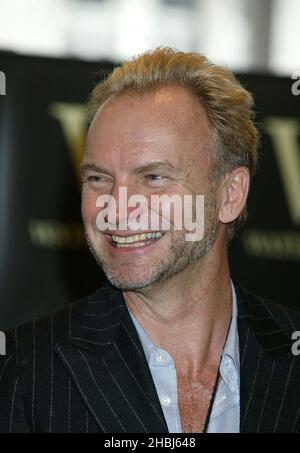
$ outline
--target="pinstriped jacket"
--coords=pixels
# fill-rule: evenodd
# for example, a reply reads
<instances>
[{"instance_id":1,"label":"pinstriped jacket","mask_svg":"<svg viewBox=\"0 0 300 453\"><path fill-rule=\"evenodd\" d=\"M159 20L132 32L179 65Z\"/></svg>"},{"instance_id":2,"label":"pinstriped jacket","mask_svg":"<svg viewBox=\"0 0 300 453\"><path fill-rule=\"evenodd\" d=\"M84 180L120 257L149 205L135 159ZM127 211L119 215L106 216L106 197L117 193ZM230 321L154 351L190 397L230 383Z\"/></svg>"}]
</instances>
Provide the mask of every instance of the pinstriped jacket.
<instances>
[{"instance_id":1,"label":"pinstriped jacket","mask_svg":"<svg viewBox=\"0 0 300 453\"><path fill-rule=\"evenodd\" d=\"M92 295L67 306L49 316L17 328L7 333L7 355L0 358L0 432L50 432L167 433L168 430L142 347L121 293L108 284ZM291 353L291 333L300 329L300 314L275 304L268 303L236 288L238 303L238 326L241 364L240 411L240 432L300 432L300 357Z\"/></svg>"}]
</instances>

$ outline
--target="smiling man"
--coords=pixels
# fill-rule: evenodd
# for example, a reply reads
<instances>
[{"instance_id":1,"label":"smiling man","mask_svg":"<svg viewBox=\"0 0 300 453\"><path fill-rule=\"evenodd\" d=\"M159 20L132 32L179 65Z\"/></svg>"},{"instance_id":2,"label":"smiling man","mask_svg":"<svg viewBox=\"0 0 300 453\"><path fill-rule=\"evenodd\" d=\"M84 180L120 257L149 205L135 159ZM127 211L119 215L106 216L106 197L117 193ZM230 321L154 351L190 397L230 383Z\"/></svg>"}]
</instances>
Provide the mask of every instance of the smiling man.
<instances>
[{"instance_id":1,"label":"smiling man","mask_svg":"<svg viewBox=\"0 0 300 453\"><path fill-rule=\"evenodd\" d=\"M212 64L202 55L161 48L141 55L117 68L95 88L89 104L90 122L82 168L82 214L89 248L108 278L108 283L93 294L46 318L7 333L8 355L1 361L0 382L0 427L2 431L63 432L189 432L292 432L300 429L299 359L291 353L291 333L299 329L300 315L254 297L234 286L231 280L227 254L228 242L244 219L250 180L255 170L257 158L257 132L253 122L251 96L227 69ZM119 203L121 190L125 187L128 197L138 196L147 201L144 216L149 219L155 214L160 220L157 228L132 229L128 219L136 207ZM178 209L170 199L185 200L188 195L194 200L190 221L203 222L204 230L200 240L187 240L186 223L180 230L175 221ZM195 201L199 195L204 195L204 217L198 218ZM109 208L98 200L111 196L115 202ZM97 220L105 208L105 228L100 228ZM152 207L153 196L162 196L163 203ZM166 213L169 214L169 228L163 228Z\"/></svg>"},{"instance_id":2,"label":"smiling man","mask_svg":"<svg viewBox=\"0 0 300 453\"><path fill-rule=\"evenodd\" d=\"M147 288L156 284L166 282L177 273L179 291L186 292L186 284L190 285L190 272L200 264L199 259L205 256L215 239L216 235L215 193L209 177L209 126L205 115L198 103L186 89L174 86L167 86L141 94L130 93L112 97L97 113L92 122L87 139L86 154L82 165L83 177L83 187L82 210L87 236L91 249L113 285L123 290ZM128 196L136 194L143 195L151 208L151 196L158 195L180 196L202 194L207 194L209 202L206 214L207 220L205 236L201 241L188 242L185 237L186 231L155 231L155 236L146 243L143 235L131 243L131 239L137 232L108 230L108 234L100 234L95 220L98 213L97 202L99 195L109 193L118 201L120 187L126 187ZM248 173L245 169L239 169L235 176L236 180L244 184L242 197L246 196ZM118 211L116 216L117 224L125 223L131 210L124 210L125 222ZM174 299L168 288L170 300ZM165 288L160 284L160 292ZM143 230L140 234L150 233ZM149 209L150 218L152 213Z\"/></svg>"}]
</instances>

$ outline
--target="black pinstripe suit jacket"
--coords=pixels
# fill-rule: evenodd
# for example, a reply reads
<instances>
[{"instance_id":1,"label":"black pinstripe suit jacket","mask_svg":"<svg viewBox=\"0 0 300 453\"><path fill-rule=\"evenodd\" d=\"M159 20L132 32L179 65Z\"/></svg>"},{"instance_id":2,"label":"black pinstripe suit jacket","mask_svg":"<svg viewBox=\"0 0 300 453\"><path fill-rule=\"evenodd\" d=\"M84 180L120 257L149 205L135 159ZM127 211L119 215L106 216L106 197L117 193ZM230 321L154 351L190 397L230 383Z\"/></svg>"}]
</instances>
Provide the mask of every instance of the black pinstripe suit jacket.
<instances>
[{"instance_id":1,"label":"black pinstripe suit jacket","mask_svg":"<svg viewBox=\"0 0 300 453\"><path fill-rule=\"evenodd\" d=\"M91 296L69 305L50 316L8 332L7 337L7 355L0 360L0 432L101 432L112 433L131 432L166 433L168 430L149 369L136 331L120 291L107 285ZM240 432L300 432L300 356L291 355L291 333L300 329L300 314L265 302L237 289L238 301L238 326L240 343L241 373L241 387Z\"/></svg>"}]
</instances>

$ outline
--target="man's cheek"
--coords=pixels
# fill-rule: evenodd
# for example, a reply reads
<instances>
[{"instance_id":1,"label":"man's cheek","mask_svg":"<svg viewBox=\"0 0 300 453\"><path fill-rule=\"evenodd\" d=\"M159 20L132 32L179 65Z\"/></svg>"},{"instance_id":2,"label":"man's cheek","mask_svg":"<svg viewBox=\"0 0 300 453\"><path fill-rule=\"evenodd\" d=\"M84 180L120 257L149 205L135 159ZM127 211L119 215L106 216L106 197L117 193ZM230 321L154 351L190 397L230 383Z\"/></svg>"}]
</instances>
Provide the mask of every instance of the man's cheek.
<instances>
[{"instance_id":1,"label":"man's cheek","mask_svg":"<svg viewBox=\"0 0 300 453\"><path fill-rule=\"evenodd\" d=\"M83 193L82 198L82 202L81 209L83 220L85 224L92 222L94 218L95 218L97 214L97 210L95 197L88 193Z\"/></svg>"}]
</instances>

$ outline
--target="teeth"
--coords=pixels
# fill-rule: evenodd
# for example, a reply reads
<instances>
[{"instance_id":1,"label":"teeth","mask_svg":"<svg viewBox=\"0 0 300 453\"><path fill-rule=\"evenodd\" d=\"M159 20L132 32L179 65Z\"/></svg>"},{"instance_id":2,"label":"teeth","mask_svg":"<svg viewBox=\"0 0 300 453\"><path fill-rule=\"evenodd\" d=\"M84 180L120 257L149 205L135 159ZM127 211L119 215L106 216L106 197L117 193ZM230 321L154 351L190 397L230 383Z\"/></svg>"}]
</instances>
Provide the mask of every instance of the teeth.
<instances>
[{"instance_id":1,"label":"teeth","mask_svg":"<svg viewBox=\"0 0 300 453\"><path fill-rule=\"evenodd\" d=\"M137 242L139 243L129 244L124 244L116 243L116 245L119 249L121 246L121 248L128 247L126 248L131 247L141 247L147 244L145 243L147 242Z\"/></svg>"},{"instance_id":2,"label":"teeth","mask_svg":"<svg viewBox=\"0 0 300 453\"><path fill-rule=\"evenodd\" d=\"M128 237L112 235L112 239L114 243L115 242L119 244L128 244L139 241L144 241L147 239L161 238L163 234L160 232L155 232L151 233L145 233L129 236Z\"/></svg>"}]
</instances>

